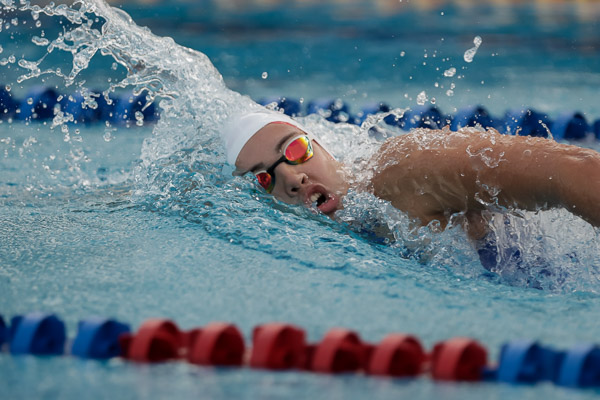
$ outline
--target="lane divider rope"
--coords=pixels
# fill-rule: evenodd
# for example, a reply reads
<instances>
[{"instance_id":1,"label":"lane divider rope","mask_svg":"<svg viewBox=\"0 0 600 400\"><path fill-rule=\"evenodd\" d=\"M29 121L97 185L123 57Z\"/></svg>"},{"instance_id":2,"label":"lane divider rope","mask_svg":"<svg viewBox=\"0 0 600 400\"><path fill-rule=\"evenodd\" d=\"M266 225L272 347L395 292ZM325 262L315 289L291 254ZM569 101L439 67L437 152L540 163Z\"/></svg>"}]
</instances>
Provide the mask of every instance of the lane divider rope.
<instances>
[{"instance_id":1,"label":"lane divider rope","mask_svg":"<svg viewBox=\"0 0 600 400\"><path fill-rule=\"evenodd\" d=\"M145 92L136 96L131 94L112 94L106 98L100 94L91 94L93 108L87 104L82 93L59 94L55 89L41 86L31 87L23 99L17 99L4 88L0 88L0 120L35 121L45 121L55 118L56 113L62 113L63 121L68 123L87 124L102 122L107 122L118 125L140 125L157 121L160 117L159 111L153 102L149 102ZM530 108L517 108L506 111L503 117L492 116L484 106L478 105L460 109L453 115L445 115L434 105L424 105L409 108L400 118L392 114L384 117L384 123L407 131L413 128L427 128L438 129L448 125L453 130L468 126L480 125L485 128L492 127L503 133L547 137L549 130L556 140L580 140L590 136L600 140L600 118L593 122L588 122L582 113L575 111L566 111L552 120L548 115ZM306 103L296 99L285 97L258 98L258 103L271 106L291 116L301 116L318 113L329 121L337 123L344 122L359 125L363 123L369 115L392 112L392 107L384 103L377 103L363 106L359 112L352 114L349 105L339 99L316 99Z\"/></svg>"},{"instance_id":2,"label":"lane divider rope","mask_svg":"<svg viewBox=\"0 0 600 400\"><path fill-rule=\"evenodd\" d=\"M600 387L600 347L594 344L581 344L564 351L556 350L531 340L513 340L502 345L498 363L489 363L487 349L474 338L457 337L435 344L430 352L426 351L416 336L400 333L391 333L375 344L363 341L357 332L343 328L331 328L318 343L308 343L304 329L294 325L280 322L262 324L252 329L252 347L246 347L242 333L234 324L223 322L212 322L203 327L183 331L170 319L148 319L134 333L129 325L107 318L92 317L79 322L77 336L72 340L68 340L64 323L54 314L36 312L21 316L14 316L7 326L0 314L0 348L14 355L68 355L99 360L118 357L138 363L155 363L178 360L204 366L231 367L244 367L273 370L293 370L327 374L352 373L400 378L407 378L425 375L437 381L502 382L510 384L548 382L571 388Z\"/></svg>"}]
</instances>

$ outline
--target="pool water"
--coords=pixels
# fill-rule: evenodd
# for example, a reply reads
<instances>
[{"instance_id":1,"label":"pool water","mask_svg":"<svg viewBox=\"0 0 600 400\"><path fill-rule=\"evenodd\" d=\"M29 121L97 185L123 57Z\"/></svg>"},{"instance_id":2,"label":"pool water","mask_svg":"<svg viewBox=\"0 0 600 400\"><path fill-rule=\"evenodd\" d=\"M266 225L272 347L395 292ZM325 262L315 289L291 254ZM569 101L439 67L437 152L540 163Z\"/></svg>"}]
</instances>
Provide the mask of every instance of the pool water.
<instances>
[{"instance_id":1,"label":"pool water","mask_svg":"<svg viewBox=\"0 0 600 400\"><path fill-rule=\"evenodd\" d=\"M600 278L597 230L562 210L525 215L508 220L521 236L516 244L545 260L541 270L528 258L528 270L492 275L481 266L475 250L457 227L441 234L418 232L416 238L400 231L397 242L384 245L360 234L346 217L344 223L279 203L259 191L250 178L232 178L213 128L234 104L244 108L249 100L226 91L201 55L184 51L169 41L145 40L149 34L121 21L97 1L99 18L114 22L125 34L96 42L113 56L117 47L129 55L122 63L141 58L161 80L163 117L155 126L70 126L3 121L0 128L0 312L5 318L38 310L57 313L66 322L70 338L75 335L77 321L93 315L110 316L136 327L149 317L171 318L184 330L216 321L232 321L243 331L248 343L253 326L270 321L290 322L305 328L310 341L317 341L333 326L355 329L365 341L376 342L392 331L416 334L427 347L456 335L477 338L496 360L502 342L527 337L564 350L579 342L597 342ZM230 88L253 97L280 94L311 99L327 95L341 97L356 109L370 100L384 100L400 107L412 106L419 91L435 92L434 80L452 65L456 68L477 34L484 42L450 97L440 88L437 104L447 110L475 101L498 113L522 103L553 115L562 110L583 110L590 119L596 118L592 96L599 57L588 53L579 36L572 39L578 45L563 52L538 46L539 60L549 60L539 77L520 73L540 65L513 56L527 47L521 40L485 50L487 30L505 31L507 25L480 23L472 30L447 23L445 32L422 33L436 26L431 19L419 26L414 14L397 16L409 24L404 35L395 23L397 41L362 35L377 25L373 20L349 36L346 22L336 21L324 37L297 27L287 36L277 29L277 39L258 31L254 37L219 34L216 27L190 38L190 31L163 32L151 25L152 32L173 36L176 42L201 50L210 57ZM201 368L177 362L148 366L113 360L101 363L66 357L15 357L0 353L0 385L7 398L216 398L451 398L593 398L598 390L571 391L548 384L517 386L494 384L439 384L425 378L401 380L288 372ZM127 77L123 64L99 55L78 79L88 79L86 86L104 88ZM333 151L341 153L364 134L356 128L333 125L313 116L305 122L319 133L332 132ZM352 53L352 42L375 55L394 58L402 51L420 53L396 65L415 71L412 80L377 61L364 68ZM349 209L402 226L406 219L382 205L356 195ZM51 85L62 80L51 74L12 84L15 95L22 96L33 81ZM272 49L291 52L287 55L303 70L286 77L287 62L277 62ZM3 55L16 50L31 55L40 50L25 41L7 41ZM441 68L421 68L423 42L429 55L438 50ZM406 256L405 247L415 241L422 257ZM520 17L515 20L514 37L529 37L529 29L519 30ZM570 20L584 37L593 25ZM12 83L19 74L13 63L3 77ZM559 35L540 22L538 37ZM50 38L56 17L42 17ZM129 10L147 23L151 17L139 10ZM448 10L446 15L459 21L466 15ZM54 51L49 65L65 63ZM337 74L336 62L349 68ZM531 287L537 278L543 290ZM132 87L144 80L129 79ZM596 148L595 141L580 143ZM539 273L549 267L550 276Z\"/></svg>"}]
</instances>

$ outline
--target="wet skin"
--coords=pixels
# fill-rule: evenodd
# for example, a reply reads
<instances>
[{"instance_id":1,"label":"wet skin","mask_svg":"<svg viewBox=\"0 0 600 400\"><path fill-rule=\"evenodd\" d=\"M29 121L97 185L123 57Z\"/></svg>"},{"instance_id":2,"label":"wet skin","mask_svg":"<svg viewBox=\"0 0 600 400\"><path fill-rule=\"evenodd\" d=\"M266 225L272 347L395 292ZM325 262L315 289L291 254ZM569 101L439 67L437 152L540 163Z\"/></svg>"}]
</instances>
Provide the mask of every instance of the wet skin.
<instances>
[{"instance_id":1,"label":"wet skin","mask_svg":"<svg viewBox=\"0 0 600 400\"><path fill-rule=\"evenodd\" d=\"M567 209L595 226L600 226L600 208L596 206L600 201L600 154L592 150L558 143L552 140L541 138L502 135L495 131L482 132L475 129L467 129L457 132L446 130L417 130L405 135L393 138L384 143L371 162L371 167L374 173L369 189L380 198L388 200L397 208L426 223L437 219L444 227L452 213L464 212L469 225L468 230L472 237L480 237L485 233L482 229L480 217L483 210L505 210L509 208L533 211L561 207Z\"/></svg>"},{"instance_id":2,"label":"wet skin","mask_svg":"<svg viewBox=\"0 0 600 400\"><path fill-rule=\"evenodd\" d=\"M370 180L361 183L359 189L367 190L425 224L437 219L444 228L452 214L463 213L465 217L465 228L472 238L482 237L486 231L482 211L512 208L532 211L560 207L565 208L596 226L600 225L600 154L592 150L561 144L549 139L502 135L494 131L485 132L469 129L453 132L445 130L417 130L387 140L370 161ZM339 163L313 141L314 156L305 163L297 165L279 164L275 170L276 182L272 195L287 203L314 206L318 197L318 209L331 217L341 206L341 200L350 186L348 177ZM239 154L236 164L238 171L255 172L269 167L280 157L285 140L304 133L295 127L270 123L251 138Z\"/></svg>"}]
</instances>

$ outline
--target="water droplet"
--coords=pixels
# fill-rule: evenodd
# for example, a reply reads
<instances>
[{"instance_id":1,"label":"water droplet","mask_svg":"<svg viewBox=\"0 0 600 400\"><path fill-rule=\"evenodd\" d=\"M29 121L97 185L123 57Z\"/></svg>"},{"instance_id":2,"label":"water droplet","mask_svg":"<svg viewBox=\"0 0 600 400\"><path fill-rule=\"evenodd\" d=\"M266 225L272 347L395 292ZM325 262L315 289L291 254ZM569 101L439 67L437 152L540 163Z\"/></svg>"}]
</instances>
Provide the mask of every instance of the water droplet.
<instances>
[{"instance_id":1,"label":"water droplet","mask_svg":"<svg viewBox=\"0 0 600 400\"><path fill-rule=\"evenodd\" d=\"M266 71L262 73L262 79L266 79L268 78L268 74Z\"/></svg>"},{"instance_id":2,"label":"water droplet","mask_svg":"<svg viewBox=\"0 0 600 400\"><path fill-rule=\"evenodd\" d=\"M136 111L135 113L136 125L139 126L143 126L144 124L144 116L142 112L140 111Z\"/></svg>"},{"instance_id":3,"label":"water droplet","mask_svg":"<svg viewBox=\"0 0 600 400\"><path fill-rule=\"evenodd\" d=\"M452 67L445 71L444 72L444 76L447 77L453 77L456 73L456 68Z\"/></svg>"},{"instance_id":4,"label":"water droplet","mask_svg":"<svg viewBox=\"0 0 600 400\"><path fill-rule=\"evenodd\" d=\"M33 100L32 98L28 98L26 102L27 102L28 105L32 105L33 104Z\"/></svg>"},{"instance_id":5,"label":"water droplet","mask_svg":"<svg viewBox=\"0 0 600 400\"><path fill-rule=\"evenodd\" d=\"M473 41L474 45L476 46L464 52L464 60L469 63L472 62L475 55L482 42L482 40L480 36L476 36Z\"/></svg>"}]
</instances>

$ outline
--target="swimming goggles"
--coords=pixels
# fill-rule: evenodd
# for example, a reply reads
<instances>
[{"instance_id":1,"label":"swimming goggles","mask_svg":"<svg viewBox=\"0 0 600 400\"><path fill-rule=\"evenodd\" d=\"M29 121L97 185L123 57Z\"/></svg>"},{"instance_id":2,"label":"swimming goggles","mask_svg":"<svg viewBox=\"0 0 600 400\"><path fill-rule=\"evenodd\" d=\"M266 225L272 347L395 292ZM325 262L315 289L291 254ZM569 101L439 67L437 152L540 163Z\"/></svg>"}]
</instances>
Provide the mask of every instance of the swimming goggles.
<instances>
[{"instance_id":1,"label":"swimming goggles","mask_svg":"<svg viewBox=\"0 0 600 400\"><path fill-rule=\"evenodd\" d=\"M275 176L274 171L277 166L283 162L292 165L296 165L301 164L309 160L313 155L313 148L310 139L306 134L292 138L284 147L282 157L278 160L269 168L255 173L259 185L263 187L267 193L271 193L273 191L275 184Z\"/></svg>"}]
</instances>

